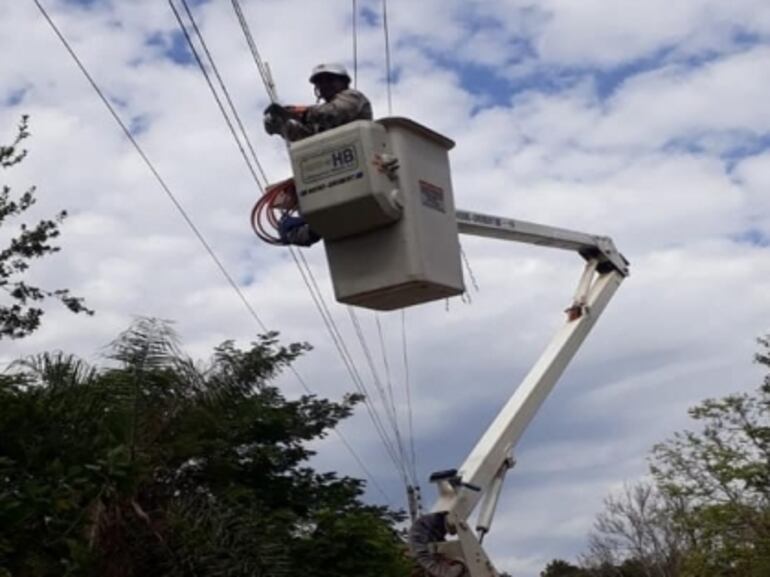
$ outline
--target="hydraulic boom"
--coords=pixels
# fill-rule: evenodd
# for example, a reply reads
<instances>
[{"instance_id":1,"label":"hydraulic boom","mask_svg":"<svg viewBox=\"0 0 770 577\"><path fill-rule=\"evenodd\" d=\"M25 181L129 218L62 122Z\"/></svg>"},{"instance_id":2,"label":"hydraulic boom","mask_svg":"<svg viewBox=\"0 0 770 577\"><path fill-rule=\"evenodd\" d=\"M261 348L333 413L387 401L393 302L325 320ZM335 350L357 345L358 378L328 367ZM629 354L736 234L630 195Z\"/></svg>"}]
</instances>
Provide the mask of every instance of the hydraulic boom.
<instances>
[{"instance_id":1,"label":"hydraulic boom","mask_svg":"<svg viewBox=\"0 0 770 577\"><path fill-rule=\"evenodd\" d=\"M456 211L459 233L462 233L577 251L586 261L573 301L567 310L567 318L538 360L478 442L460 468L434 473L430 479L437 484L439 496L430 513L416 521L410 534L410 545L419 563L430 573L438 577L453 577L464 574L470 577L497 577L498 573L482 548L483 537L489 531L506 474L514 465L513 451L522 435L617 289L629 272L628 262L617 250L610 238L477 213ZM475 531L468 525L468 519L478 504L482 504ZM446 541L442 538L447 534L456 535L456 539Z\"/></svg>"}]
</instances>

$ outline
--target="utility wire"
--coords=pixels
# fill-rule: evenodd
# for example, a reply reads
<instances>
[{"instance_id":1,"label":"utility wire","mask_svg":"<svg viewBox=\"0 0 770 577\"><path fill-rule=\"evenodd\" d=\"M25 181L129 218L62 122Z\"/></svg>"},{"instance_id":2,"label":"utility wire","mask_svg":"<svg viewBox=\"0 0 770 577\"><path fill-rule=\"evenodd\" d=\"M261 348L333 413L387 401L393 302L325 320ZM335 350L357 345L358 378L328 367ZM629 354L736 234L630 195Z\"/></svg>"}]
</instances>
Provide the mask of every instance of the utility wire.
<instances>
[{"instance_id":1,"label":"utility wire","mask_svg":"<svg viewBox=\"0 0 770 577\"><path fill-rule=\"evenodd\" d=\"M264 84L269 97L273 103L277 101L277 95L273 81L266 64L262 59L252 35L249 24L245 17L239 2L239 0L231 0L232 5L238 19L241 28L244 34L251 53Z\"/></svg>"},{"instance_id":2,"label":"utility wire","mask_svg":"<svg viewBox=\"0 0 770 577\"><path fill-rule=\"evenodd\" d=\"M263 181L267 183L268 179L262 166L258 159L257 155L246 130L211 54L186 0L180 0L204 52L211 68L225 97L226 101L250 152L253 165L247 161L247 165L255 180L259 183L254 166L258 169ZM206 71L205 66L197 51L186 27L172 0L167 0L170 6L194 56L217 102L219 108L241 152L245 159L246 154L241 143L218 95ZM264 192L263 186L259 185L260 190Z\"/></svg>"},{"instance_id":3,"label":"utility wire","mask_svg":"<svg viewBox=\"0 0 770 577\"><path fill-rule=\"evenodd\" d=\"M419 486L416 461L416 454L414 442L413 412L411 398L411 390L408 355L407 327L405 311L402 310L401 322L402 326L402 348L404 364L405 387L406 389L409 431L409 437L411 464L412 473L415 485ZM383 29L385 44L385 56L388 110L389 115L393 115L392 88L392 66L390 37L388 15L388 4L387 0L382 0L382 15Z\"/></svg>"},{"instance_id":4,"label":"utility wire","mask_svg":"<svg viewBox=\"0 0 770 577\"><path fill-rule=\"evenodd\" d=\"M368 398L359 375L335 325L333 319L326 308L326 317L321 310L318 300L315 296L293 248L289 246L291 254L316 305L335 343L352 378L365 398L365 405ZM226 96L232 112L236 118L243 138L247 143L256 165L261 167L253 147L251 144L242 122L240 122L237 112L224 82L219 74L214 60L206 45L203 37L186 0L181 0L209 61L210 65L216 76L222 90ZM247 23L237 0L233 0L233 5L241 27L245 27L244 32L267 91L271 99L275 99L275 89L266 66L260 57ZM237 143L245 162L249 165L248 159L214 87L189 35L183 22L173 4L172 0L168 1L174 12L195 57L211 91ZM303 256L299 253L303 263L310 274L310 278L315 285L313 274ZM338 435L345 445L350 445L337 430ZM262 170L263 179L269 181ZM360 462L358 455L354 454L354 458ZM380 430L384 432L380 423ZM321 302L325 309L325 303Z\"/></svg>"},{"instance_id":5,"label":"utility wire","mask_svg":"<svg viewBox=\"0 0 770 577\"><path fill-rule=\"evenodd\" d=\"M412 473L416 483L418 478L416 462L416 455L414 439L413 413L412 406L412 396L411 389L407 334L406 311L402 308L401 313L402 343L402 347L404 370L404 377L407 401L408 419L408 429L410 445L410 450Z\"/></svg>"},{"instance_id":6,"label":"utility wire","mask_svg":"<svg viewBox=\"0 0 770 577\"><path fill-rule=\"evenodd\" d=\"M147 156L129 129L125 124L61 32L49 15L39 0L34 0L35 4L97 94L112 116L156 179L165 193L216 265L231 287L263 331L268 332L267 327L248 301L240 288L234 280L201 232L194 223L180 202L172 192L153 164Z\"/></svg>"},{"instance_id":7,"label":"utility wire","mask_svg":"<svg viewBox=\"0 0 770 577\"><path fill-rule=\"evenodd\" d=\"M33 0L41 13L110 113L152 173L166 194L217 266L263 332L269 332L267 327L250 304L223 264L173 193L115 110L62 33L53 21L44 7L38 0ZM340 432L335 429L335 432L375 487L389 503L391 500ZM308 394L314 394L295 368L290 364L290 368Z\"/></svg>"},{"instance_id":8,"label":"utility wire","mask_svg":"<svg viewBox=\"0 0 770 577\"><path fill-rule=\"evenodd\" d=\"M387 98L388 100L388 112L389 116L393 114L392 97L392 93L391 86L392 82L391 73L391 57L389 33L388 19L387 0L382 0L382 8L383 28L385 41L386 63Z\"/></svg>"},{"instance_id":9,"label":"utility wire","mask_svg":"<svg viewBox=\"0 0 770 577\"><path fill-rule=\"evenodd\" d=\"M348 371L355 386L364 397L365 405L376 430L394 463L403 476L406 484L408 484L407 461L403 457L403 449L399 446L397 450L389 438L368 392L345 343L344 339L327 307L322 293L318 287L311 269L301 252L289 247L294 260L317 308ZM275 88L266 65L262 59L238 0L232 0L232 5L267 92L271 99L275 99Z\"/></svg>"},{"instance_id":10,"label":"utility wire","mask_svg":"<svg viewBox=\"0 0 770 577\"><path fill-rule=\"evenodd\" d=\"M364 404L372 422L389 456L400 473L405 479L407 476L403 462L399 458L399 454L389 438L380 417L372 403L371 398L365 387L357 369L337 327L326 306L321 293L317 286L311 270L307 267L303 268L294 251L290 252L308 289L340 355L355 387L364 396ZM299 253L301 259L305 259L303 255Z\"/></svg>"},{"instance_id":11,"label":"utility wire","mask_svg":"<svg viewBox=\"0 0 770 577\"><path fill-rule=\"evenodd\" d=\"M334 428L333 431L343 444L375 488L385 500L386 502L391 503L391 499L386 493L352 446L345 437L338 429ZM311 389L293 366L294 365L288 365L308 395L316 396L316 393Z\"/></svg>"},{"instance_id":12,"label":"utility wire","mask_svg":"<svg viewBox=\"0 0 770 577\"><path fill-rule=\"evenodd\" d=\"M357 89L358 63L358 5L357 0L352 0L352 25L353 47L353 79L354 89Z\"/></svg>"},{"instance_id":13,"label":"utility wire","mask_svg":"<svg viewBox=\"0 0 770 577\"><path fill-rule=\"evenodd\" d=\"M379 314L375 313L375 317L378 336L385 374L388 393L388 399L393 412L395 415L396 409L393 391L390 368L386 349L382 327Z\"/></svg>"},{"instance_id":14,"label":"utility wire","mask_svg":"<svg viewBox=\"0 0 770 577\"><path fill-rule=\"evenodd\" d=\"M402 439L397 413L391 375L388 359L382 327L379 314L375 313L376 324L386 377L387 390L388 394L388 399L393 416L395 433L399 449L401 453L401 457L408 466L409 462L406 452L405 444ZM417 479L413 477L412 482L416 485Z\"/></svg>"},{"instance_id":15,"label":"utility wire","mask_svg":"<svg viewBox=\"0 0 770 577\"><path fill-rule=\"evenodd\" d=\"M354 308L349 306L348 312L369 366L381 402L387 416L396 440L399 457L407 472L410 468L401 437L398 420L394 405L390 401L387 393L378 374L376 367Z\"/></svg>"},{"instance_id":16,"label":"utility wire","mask_svg":"<svg viewBox=\"0 0 770 577\"><path fill-rule=\"evenodd\" d=\"M405 478L408 477L404 461L400 447L394 447L392 440L388 436L379 414L371 401L371 397L363 381L344 340L329 310L323 295L303 254L297 250L300 259L309 276L306 280L301 266L300 271L306 283L314 299L322 316L343 360L349 368L352 380L364 398L364 402L372 420L384 444L389 448L389 452L396 466Z\"/></svg>"}]
</instances>

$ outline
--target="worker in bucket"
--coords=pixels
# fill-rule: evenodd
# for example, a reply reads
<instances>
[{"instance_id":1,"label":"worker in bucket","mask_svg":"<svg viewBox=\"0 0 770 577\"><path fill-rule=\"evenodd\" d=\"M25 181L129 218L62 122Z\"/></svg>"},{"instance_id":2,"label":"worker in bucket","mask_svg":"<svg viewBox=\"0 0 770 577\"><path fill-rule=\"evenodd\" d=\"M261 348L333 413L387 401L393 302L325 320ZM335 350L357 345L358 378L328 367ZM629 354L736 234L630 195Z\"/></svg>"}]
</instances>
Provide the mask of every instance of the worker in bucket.
<instances>
[{"instance_id":1,"label":"worker in bucket","mask_svg":"<svg viewBox=\"0 0 770 577\"><path fill-rule=\"evenodd\" d=\"M364 94L350 87L351 78L344 66L337 64L320 64L314 68L309 79L314 86L317 104L309 106L283 106L277 103L270 104L264 111L264 127L268 134L278 134L288 141L293 142L357 120L372 120L373 116L371 104ZM319 241L321 237L313 232L301 216L293 216L286 214L279 222L278 232L283 243L301 246L309 246Z\"/></svg>"},{"instance_id":2,"label":"worker in bucket","mask_svg":"<svg viewBox=\"0 0 770 577\"><path fill-rule=\"evenodd\" d=\"M279 134L288 140L293 142L357 120L372 120L372 108L368 99L360 92L350 87L351 79L344 66L337 64L320 64L314 68L309 79L314 86L318 104L309 106L283 106L277 103L272 103L265 109L264 120L265 131L269 134Z\"/></svg>"}]
</instances>

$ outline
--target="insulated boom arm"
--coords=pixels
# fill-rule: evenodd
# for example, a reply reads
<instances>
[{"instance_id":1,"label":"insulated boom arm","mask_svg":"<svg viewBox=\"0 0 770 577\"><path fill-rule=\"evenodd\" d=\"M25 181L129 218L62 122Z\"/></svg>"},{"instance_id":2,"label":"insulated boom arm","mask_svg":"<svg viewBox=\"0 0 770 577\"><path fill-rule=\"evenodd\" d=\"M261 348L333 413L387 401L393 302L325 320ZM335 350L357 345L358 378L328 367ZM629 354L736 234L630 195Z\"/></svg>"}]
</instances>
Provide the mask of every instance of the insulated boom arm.
<instances>
[{"instance_id":1,"label":"insulated boom arm","mask_svg":"<svg viewBox=\"0 0 770 577\"><path fill-rule=\"evenodd\" d=\"M599 257L601 261L608 263L624 276L629 276L628 262L617 250L609 237L593 235L580 232L495 216L461 210L456 210L456 216L460 233L550 247L576 251L587 259Z\"/></svg>"},{"instance_id":2,"label":"insulated boom arm","mask_svg":"<svg viewBox=\"0 0 770 577\"><path fill-rule=\"evenodd\" d=\"M470 577L497 577L497 573L483 549L479 538L468 525L468 519L477 505L484 499L478 527L482 537L489 529L506 471L513 466L512 452L527 427L583 342L621 283L629 273L627 261L616 249L610 238L465 211L456 211L459 231L463 233L577 251L587 261L565 324L559 330L533 367L458 470L436 474L431 478L438 484L439 498L432 509L432 514L445 514L447 529L458 536L456 540L435 543L436 550L447 558L462 560Z\"/></svg>"}]
</instances>

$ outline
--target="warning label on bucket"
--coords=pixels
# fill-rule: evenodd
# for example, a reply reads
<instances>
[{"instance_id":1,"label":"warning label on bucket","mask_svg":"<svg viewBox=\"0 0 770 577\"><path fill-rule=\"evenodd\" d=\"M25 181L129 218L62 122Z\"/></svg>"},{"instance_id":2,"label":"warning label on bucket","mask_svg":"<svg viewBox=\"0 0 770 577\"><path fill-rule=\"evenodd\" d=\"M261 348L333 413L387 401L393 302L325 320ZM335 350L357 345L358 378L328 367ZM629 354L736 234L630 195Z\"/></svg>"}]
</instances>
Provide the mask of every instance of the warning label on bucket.
<instances>
[{"instance_id":1,"label":"warning label on bucket","mask_svg":"<svg viewBox=\"0 0 770 577\"><path fill-rule=\"evenodd\" d=\"M444 190L440 187L425 181L421 180L419 181L421 201L425 207L445 213L446 211Z\"/></svg>"}]
</instances>

